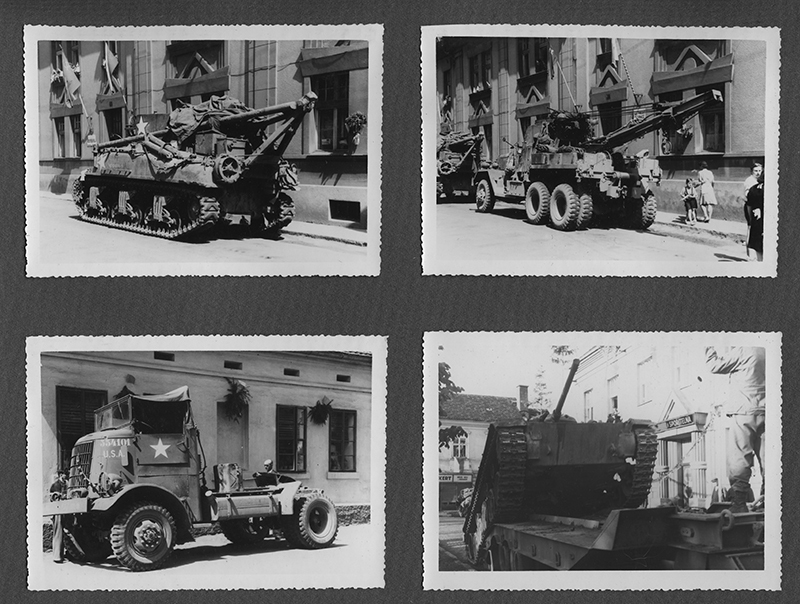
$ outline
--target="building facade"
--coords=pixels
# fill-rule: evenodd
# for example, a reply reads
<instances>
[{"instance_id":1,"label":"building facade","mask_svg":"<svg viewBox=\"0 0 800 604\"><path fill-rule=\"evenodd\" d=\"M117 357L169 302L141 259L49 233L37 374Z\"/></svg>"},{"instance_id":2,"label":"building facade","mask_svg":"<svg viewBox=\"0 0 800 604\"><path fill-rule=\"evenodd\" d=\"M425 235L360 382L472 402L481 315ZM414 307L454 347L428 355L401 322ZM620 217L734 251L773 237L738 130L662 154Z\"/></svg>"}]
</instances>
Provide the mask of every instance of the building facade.
<instances>
[{"instance_id":1,"label":"building facade","mask_svg":"<svg viewBox=\"0 0 800 604\"><path fill-rule=\"evenodd\" d=\"M520 419L520 403L512 398L461 393L442 403L439 421L442 427L460 426L466 434L456 438L448 447L441 447L439 451L439 502L441 507L452 503L462 489L473 486L481 461L490 424L496 421ZM527 399L522 402L527 408Z\"/></svg>"},{"instance_id":2,"label":"building facade","mask_svg":"<svg viewBox=\"0 0 800 604\"><path fill-rule=\"evenodd\" d=\"M321 488L338 505L369 506L370 500L372 401L371 382L372 362L370 354L338 352L269 352L169 351L105 352L46 352L41 354L42 408L43 484L50 485L57 467L67 467L71 449L77 438L94 430L93 410L125 394L161 394L185 385L189 387L194 418L202 440L208 471L217 463L239 463L247 486L253 486L252 473L263 470L264 459L272 459L277 472L289 475L315 488ZM234 414L224 400L231 386L229 379L246 386L251 401ZM326 423L316 423L310 411L318 402L332 401Z\"/></svg>"},{"instance_id":3,"label":"building facade","mask_svg":"<svg viewBox=\"0 0 800 604\"><path fill-rule=\"evenodd\" d=\"M742 221L743 184L754 162L763 163L765 151L766 42L750 40L705 40L581 38L516 38L446 37L437 42L437 83L440 133L469 131L484 134L483 157L491 161L509 153L513 145L522 143L528 127L540 125L551 110L591 112L595 135L608 134L653 108L653 103L680 101L714 88L722 93L723 105L702 111L670 138L657 131L627 145L630 155L645 150L659 159L664 176L658 196L660 208L683 212L680 195L685 179L694 175L704 160L716 176L715 190L720 203L716 216Z\"/></svg>"},{"instance_id":4,"label":"building facade","mask_svg":"<svg viewBox=\"0 0 800 604\"><path fill-rule=\"evenodd\" d=\"M729 487L726 468L726 442L727 418L722 410L730 394L729 376L710 374L705 365L705 347L658 347L637 345L624 347L610 346L593 346L581 356L581 364L573 382L564 410L580 421L607 421L611 414L619 415L623 421L629 419L646 420L655 424L659 449L649 501L651 507L677 501L685 505L704 506L716 488L725 490ZM762 480L761 471L754 469L751 485L755 493L759 492Z\"/></svg>"},{"instance_id":5,"label":"building facade","mask_svg":"<svg viewBox=\"0 0 800 604\"><path fill-rule=\"evenodd\" d=\"M256 109L296 100L311 90L320 97L312 114L306 118L283 156L300 168L300 189L291 195L296 205L296 220L366 228L368 208L367 187L367 160L368 122L358 137L349 136L344 119L358 112L368 116L368 42L353 40L215 40L83 41L43 41L38 44L40 188L60 193L71 191L71 181L92 163L92 144L136 133L136 124L145 121L150 132L164 127L169 112L185 103L198 103L217 95L229 95Z\"/></svg>"}]
</instances>

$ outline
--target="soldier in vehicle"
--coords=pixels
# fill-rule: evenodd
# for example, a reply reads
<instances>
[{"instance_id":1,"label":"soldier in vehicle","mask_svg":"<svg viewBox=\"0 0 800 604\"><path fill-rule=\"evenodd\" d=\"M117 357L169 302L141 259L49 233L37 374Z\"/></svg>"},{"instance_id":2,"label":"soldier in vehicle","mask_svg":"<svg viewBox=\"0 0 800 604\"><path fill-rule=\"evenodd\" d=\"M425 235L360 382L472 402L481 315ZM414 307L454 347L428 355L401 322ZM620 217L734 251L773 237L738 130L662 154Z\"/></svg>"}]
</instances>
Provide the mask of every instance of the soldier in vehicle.
<instances>
[{"instance_id":1,"label":"soldier in vehicle","mask_svg":"<svg viewBox=\"0 0 800 604\"><path fill-rule=\"evenodd\" d=\"M727 469L730 486L731 511L735 513L748 512L747 503L754 458L758 458L762 478L761 495L763 501L765 476L765 349L761 347L735 347L725 354L720 354L712 347L708 347L706 351L708 368L712 373L729 375L731 387L730 397L723 410L729 419L727 450Z\"/></svg>"}]
</instances>

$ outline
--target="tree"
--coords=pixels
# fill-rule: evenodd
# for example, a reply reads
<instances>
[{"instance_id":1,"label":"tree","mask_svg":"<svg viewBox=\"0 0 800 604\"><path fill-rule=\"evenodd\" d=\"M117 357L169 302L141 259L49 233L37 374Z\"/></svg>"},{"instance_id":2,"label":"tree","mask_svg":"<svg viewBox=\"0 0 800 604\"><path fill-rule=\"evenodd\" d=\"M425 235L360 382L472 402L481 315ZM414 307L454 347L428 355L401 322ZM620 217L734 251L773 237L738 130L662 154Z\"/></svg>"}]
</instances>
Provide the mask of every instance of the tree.
<instances>
[{"instance_id":1,"label":"tree","mask_svg":"<svg viewBox=\"0 0 800 604\"><path fill-rule=\"evenodd\" d=\"M451 399L458 393L463 392L463 388L455 384L452 379L450 366L444 362L439 362L438 368L439 374L439 412L440 418L446 414L443 408L443 403ZM466 436L467 434L461 426L450 426L446 428L442 427L440 421L439 426L439 449L443 448L449 448L451 442L461 436Z\"/></svg>"},{"instance_id":2,"label":"tree","mask_svg":"<svg viewBox=\"0 0 800 604\"><path fill-rule=\"evenodd\" d=\"M533 397L528 406L540 409L548 409L552 403L552 393L544 379L544 368L540 367L536 374L533 390Z\"/></svg>"},{"instance_id":3,"label":"tree","mask_svg":"<svg viewBox=\"0 0 800 604\"><path fill-rule=\"evenodd\" d=\"M573 349L566 345L561 345L559 346L551 346L551 361L556 364L565 365L570 362L575 353Z\"/></svg>"}]
</instances>

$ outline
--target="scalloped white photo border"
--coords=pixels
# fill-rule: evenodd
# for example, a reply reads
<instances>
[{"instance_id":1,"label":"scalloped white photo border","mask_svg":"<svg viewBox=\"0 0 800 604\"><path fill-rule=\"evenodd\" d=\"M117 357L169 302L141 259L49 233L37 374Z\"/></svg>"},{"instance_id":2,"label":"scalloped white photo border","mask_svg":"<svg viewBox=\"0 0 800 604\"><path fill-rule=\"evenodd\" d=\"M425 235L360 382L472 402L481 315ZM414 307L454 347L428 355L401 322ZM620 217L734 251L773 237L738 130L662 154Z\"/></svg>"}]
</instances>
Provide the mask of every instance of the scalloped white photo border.
<instances>
[{"instance_id":1,"label":"scalloped white photo border","mask_svg":"<svg viewBox=\"0 0 800 604\"><path fill-rule=\"evenodd\" d=\"M778 254L778 205L780 101L780 29L773 27L716 27L589 25L511 25L462 24L451 25L423 26L421 35L422 203L422 275L578 276L693 277L776 277ZM542 260L499 257L479 261L469 260L442 261L437 256L436 131L438 107L436 93L436 38L448 36L470 36L492 38L537 37L584 37L760 40L766 42L765 139L765 162L769 169L765 183L765 199L775 200L774 220L765 221L764 232L764 262L721 262L667 261L661 262L586 260Z\"/></svg>"},{"instance_id":2,"label":"scalloped white photo border","mask_svg":"<svg viewBox=\"0 0 800 604\"><path fill-rule=\"evenodd\" d=\"M424 441L423 448L423 589L428 590L655 590L780 590L782 571L782 503L782 450L782 334L778 332L753 333L749 332L425 332L423 342ZM465 338L479 346L483 343L514 346L521 350L567 344L581 350L592 345L630 345L656 342L660 345L763 346L766 350L767 419L766 434L769 478L765 483L765 569L760 571L726 571L716 570L694 571L508 571L489 572L439 571L438 394L438 373L439 347L464 345Z\"/></svg>"},{"instance_id":3,"label":"scalloped white photo border","mask_svg":"<svg viewBox=\"0 0 800 604\"><path fill-rule=\"evenodd\" d=\"M33 590L160 590L377 588L385 587L385 533L387 362L387 337L375 335L355 336L323 336L309 335L287 336L37 336L26 338L27 454L27 504L28 589ZM159 578L158 571L143 573L109 571L103 580L89 585L51 577L47 570L53 563L49 555L42 552L42 494L46 492L42 480L41 353L65 351L120 352L164 349L179 351L275 351L364 352L372 354L371 377L372 395L370 457L370 540L367 546L372 553L370 563L360 568L358 573L331 575L311 566L294 574L273 575L266 571L258 574L236 575L225 572L224 560L219 561L220 574L200 575L191 571L191 564L181 568L186 571Z\"/></svg>"},{"instance_id":4,"label":"scalloped white photo border","mask_svg":"<svg viewBox=\"0 0 800 604\"><path fill-rule=\"evenodd\" d=\"M24 32L25 146L26 276L31 277L163 276L377 276L380 270L382 183L383 79L383 24L342 24L338 25L244 25L216 26L212 25L96 27L25 25ZM367 40L368 44L368 122L376 126L369 128L367 143L367 195L370 205L367 218L367 252L348 263L326 262L324 249L320 250L318 261L263 261L212 263L205 261L172 263L167 259L161 262L108 262L101 259L74 264L42 259L40 247L39 180L39 142L38 41L60 39L79 40L166 40L171 39L282 40L333 39Z\"/></svg>"}]
</instances>

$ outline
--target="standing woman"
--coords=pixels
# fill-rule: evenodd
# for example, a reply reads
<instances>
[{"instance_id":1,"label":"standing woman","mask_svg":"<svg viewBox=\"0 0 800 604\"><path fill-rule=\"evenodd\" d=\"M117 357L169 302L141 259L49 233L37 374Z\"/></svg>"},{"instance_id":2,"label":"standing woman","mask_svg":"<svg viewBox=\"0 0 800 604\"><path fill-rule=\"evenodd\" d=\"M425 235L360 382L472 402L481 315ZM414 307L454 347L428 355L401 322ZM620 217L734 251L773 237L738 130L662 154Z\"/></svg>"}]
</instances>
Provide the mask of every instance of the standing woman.
<instances>
[{"instance_id":1,"label":"standing woman","mask_svg":"<svg viewBox=\"0 0 800 604\"><path fill-rule=\"evenodd\" d=\"M713 174L709 168L707 162L703 161L700 165L700 169L697 176L700 184L700 202L704 217L704 222L709 222L713 214L713 207L718 204L713 187L714 183L714 178Z\"/></svg>"},{"instance_id":2,"label":"standing woman","mask_svg":"<svg viewBox=\"0 0 800 604\"><path fill-rule=\"evenodd\" d=\"M747 194L746 207L750 216L749 231L748 235L747 248L755 250L757 261L763 261L763 222L764 194L763 192L764 180L763 170L758 179L758 183L750 188Z\"/></svg>"}]
</instances>

